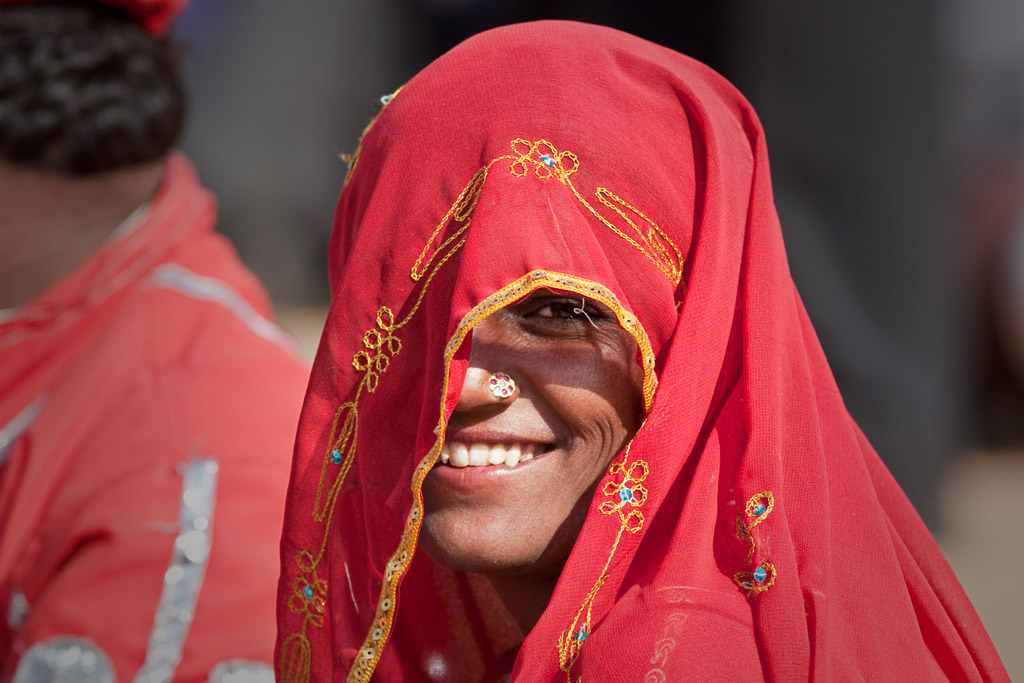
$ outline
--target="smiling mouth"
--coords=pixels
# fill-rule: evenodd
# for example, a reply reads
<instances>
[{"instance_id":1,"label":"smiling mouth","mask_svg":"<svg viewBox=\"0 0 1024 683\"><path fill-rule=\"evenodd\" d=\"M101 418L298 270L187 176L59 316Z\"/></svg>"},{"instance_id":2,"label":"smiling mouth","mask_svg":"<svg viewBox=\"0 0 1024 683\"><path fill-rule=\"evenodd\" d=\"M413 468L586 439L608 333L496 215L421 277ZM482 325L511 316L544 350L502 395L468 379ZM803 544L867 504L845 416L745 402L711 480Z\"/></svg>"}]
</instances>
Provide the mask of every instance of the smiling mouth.
<instances>
[{"instance_id":1,"label":"smiling mouth","mask_svg":"<svg viewBox=\"0 0 1024 683\"><path fill-rule=\"evenodd\" d=\"M521 463L543 455L553 449L552 444L510 442L506 443L486 443L482 442L466 443L454 441L444 443L439 459L439 463L455 467L477 467L502 465L513 467Z\"/></svg>"}]
</instances>

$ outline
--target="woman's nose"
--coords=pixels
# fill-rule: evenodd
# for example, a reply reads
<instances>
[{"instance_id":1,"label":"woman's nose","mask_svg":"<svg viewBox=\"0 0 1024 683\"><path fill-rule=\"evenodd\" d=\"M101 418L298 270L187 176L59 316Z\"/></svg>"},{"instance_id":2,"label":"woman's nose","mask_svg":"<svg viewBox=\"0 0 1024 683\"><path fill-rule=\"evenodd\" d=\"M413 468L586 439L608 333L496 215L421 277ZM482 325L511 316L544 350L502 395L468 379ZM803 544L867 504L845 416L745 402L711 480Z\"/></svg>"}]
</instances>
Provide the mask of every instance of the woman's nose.
<instances>
[{"instance_id":1,"label":"woman's nose","mask_svg":"<svg viewBox=\"0 0 1024 683\"><path fill-rule=\"evenodd\" d=\"M508 405L519 396L519 389L513 377L507 373L500 370L494 370L474 364L471 359L455 409L464 411L483 406Z\"/></svg>"},{"instance_id":2,"label":"woman's nose","mask_svg":"<svg viewBox=\"0 0 1024 683\"><path fill-rule=\"evenodd\" d=\"M480 323L472 333L470 359L459 400L455 409L464 411L485 406L489 407L510 404L519 396L519 389L513 376L501 367L501 361L506 356L498 342L501 338L500 327L494 320L488 319Z\"/></svg>"}]
</instances>

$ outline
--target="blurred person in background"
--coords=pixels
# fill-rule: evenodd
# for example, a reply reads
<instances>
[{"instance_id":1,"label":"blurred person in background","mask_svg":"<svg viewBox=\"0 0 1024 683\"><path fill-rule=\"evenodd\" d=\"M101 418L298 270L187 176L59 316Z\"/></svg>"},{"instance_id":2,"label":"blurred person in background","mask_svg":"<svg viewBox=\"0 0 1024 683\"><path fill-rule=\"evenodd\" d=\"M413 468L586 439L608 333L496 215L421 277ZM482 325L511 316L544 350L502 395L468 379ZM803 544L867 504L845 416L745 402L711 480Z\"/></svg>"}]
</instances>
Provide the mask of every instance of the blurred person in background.
<instances>
[{"instance_id":1,"label":"blurred person in background","mask_svg":"<svg viewBox=\"0 0 1024 683\"><path fill-rule=\"evenodd\" d=\"M21 683L49 681L271 681L278 542L291 447L307 374L289 336L272 322L268 297L225 239L214 232L217 205L186 158L172 150L184 122L185 98L167 28L184 0L126 0L23 3L0 1L0 517L0 679Z\"/></svg>"}]
</instances>

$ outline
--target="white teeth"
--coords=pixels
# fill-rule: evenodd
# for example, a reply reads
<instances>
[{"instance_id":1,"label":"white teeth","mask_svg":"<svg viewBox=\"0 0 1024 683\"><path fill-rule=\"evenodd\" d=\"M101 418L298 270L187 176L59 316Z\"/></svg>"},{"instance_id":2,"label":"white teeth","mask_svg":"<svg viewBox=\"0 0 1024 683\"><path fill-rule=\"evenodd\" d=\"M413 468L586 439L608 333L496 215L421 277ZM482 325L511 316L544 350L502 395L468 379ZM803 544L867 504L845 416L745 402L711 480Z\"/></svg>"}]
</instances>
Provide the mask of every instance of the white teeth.
<instances>
[{"instance_id":1,"label":"white teeth","mask_svg":"<svg viewBox=\"0 0 1024 683\"><path fill-rule=\"evenodd\" d=\"M493 465L501 464L506 462L506 447L501 444L497 444L490 447L489 452L488 464Z\"/></svg>"},{"instance_id":2,"label":"white teeth","mask_svg":"<svg viewBox=\"0 0 1024 683\"><path fill-rule=\"evenodd\" d=\"M457 467L499 465L503 464L512 468L521 462L534 458L538 446L532 443L524 445L517 443L509 443L491 444L476 442L469 445L458 442L446 442L443 447L439 459L440 463Z\"/></svg>"},{"instance_id":3,"label":"white teeth","mask_svg":"<svg viewBox=\"0 0 1024 683\"><path fill-rule=\"evenodd\" d=\"M450 464L457 467L467 467L470 463L470 457L469 450L463 443L455 443L451 445L450 458Z\"/></svg>"},{"instance_id":4,"label":"white teeth","mask_svg":"<svg viewBox=\"0 0 1024 683\"><path fill-rule=\"evenodd\" d=\"M485 443L473 443L469 449L469 464L472 466L480 466L489 464L490 449Z\"/></svg>"}]
</instances>

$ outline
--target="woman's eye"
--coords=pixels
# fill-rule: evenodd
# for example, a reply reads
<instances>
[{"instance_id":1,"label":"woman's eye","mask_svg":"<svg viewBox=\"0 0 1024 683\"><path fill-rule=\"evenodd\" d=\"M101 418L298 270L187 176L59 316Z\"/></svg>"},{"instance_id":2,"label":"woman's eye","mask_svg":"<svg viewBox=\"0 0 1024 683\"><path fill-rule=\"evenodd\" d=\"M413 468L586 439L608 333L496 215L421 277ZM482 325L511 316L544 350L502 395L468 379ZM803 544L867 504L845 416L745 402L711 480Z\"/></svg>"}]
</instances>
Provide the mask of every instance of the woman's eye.
<instances>
[{"instance_id":1,"label":"woman's eye","mask_svg":"<svg viewBox=\"0 0 1024 683\"><path fill-rule=\"evenodd\" d=\"M540 322L556 322L587 323L595 325L600 321L606 320L610 314L603 308L594 303L583 298L577 299L561 298L557 299L549 299L535 300L521 309L522 318L538 320Z\"/></svg>"},{"instance_id":2,"label":"woman's eye","mask_svg":"<svg viewBox=\"0 0 1024 683\"><path fill-rule=\"evenodd\" d=\"M539 295L530 298L506 310L516 325L524 334L555 340L583 340L592 341L595 334L609 333L618 327L615 314L604 305L583 297Z\"/></svg>"},{"instance_id":3,"label":"woman's eye","mask_svg":"<svg viewBox=\"0 0 1024 683\"><path fill-rule=\"evenodd\" d=\"M534 316L544 318L560 318L564 319L583 318L583 309L580 302L559 301L546 304L532 312Z\"/></svg>"}]
</instances>

